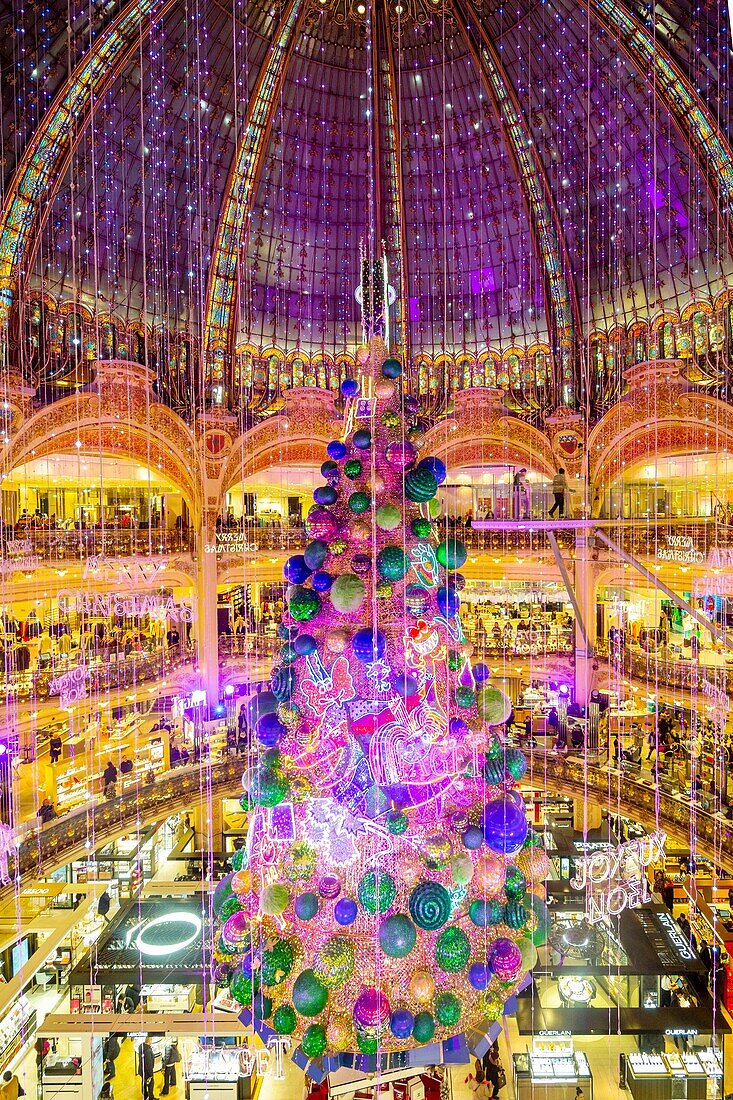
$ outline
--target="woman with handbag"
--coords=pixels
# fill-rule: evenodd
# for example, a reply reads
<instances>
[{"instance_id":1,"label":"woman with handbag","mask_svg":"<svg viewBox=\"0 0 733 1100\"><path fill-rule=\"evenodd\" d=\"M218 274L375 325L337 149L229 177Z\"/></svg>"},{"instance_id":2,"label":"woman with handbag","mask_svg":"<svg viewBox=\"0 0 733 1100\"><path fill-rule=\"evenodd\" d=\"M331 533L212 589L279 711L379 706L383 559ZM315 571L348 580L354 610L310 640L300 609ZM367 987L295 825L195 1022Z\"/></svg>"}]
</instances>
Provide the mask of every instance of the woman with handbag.
<instances>
[{"instance_id":1,"label":"woman with handbag","mask_svg":"<svg viewBox=\"0 0 733 1100\"><path fill-rule=\"evenodd\" d=\"M177 1038L173 1038L170 1042L165 1045L162 1061L164 1076L163 1087L161 1091L161 1096L166 1096L169 1092L171 1087L175 1087L177 1083L176 1066L181 1060L181 1055L178 1049L178 1042Z\"/></svg>"},{"instance_id":2,"label":"woman with handbag","mask_svg":"<svg viewBox=\"0 0 733 1100\"><path fill-rule=\"evenodd\" d=\"M489 1096L493 1098L499 1097L502 1089L506 1086L506 1076L498 1051L492 1049L484 1066L486 1081L490 1089Z\"/></svg>"}]
</instances>

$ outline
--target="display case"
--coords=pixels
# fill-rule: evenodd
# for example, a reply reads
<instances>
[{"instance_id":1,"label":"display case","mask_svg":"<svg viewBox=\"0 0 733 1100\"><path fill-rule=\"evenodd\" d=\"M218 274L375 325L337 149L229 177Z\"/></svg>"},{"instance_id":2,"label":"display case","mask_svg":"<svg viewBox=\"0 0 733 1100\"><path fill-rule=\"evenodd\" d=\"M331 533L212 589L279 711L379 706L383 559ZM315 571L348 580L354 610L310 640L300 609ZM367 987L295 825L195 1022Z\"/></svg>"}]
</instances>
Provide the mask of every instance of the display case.
<instances>
[{"instance_id":1,"label":"display case","mask_svg":"<svg viewBox=\"0 0 733 1100\"><path fill-rule=\"evenodd\" d=\"M0 1023L0 1070L4 1070L35 1030L36 1014L25 995L21 995L8 1012Z\"/></svg>"},{"instance_id":2,"label":"display case","mask_svg":"<svg viewBox=\"0 0 733 1100\"><path fill-rule=\"evenodd\" d=\"M514 1083L516 1100L566 1100L572 1093L572 1086L582 1088L586 1100L593 1100L593 1082L589 1063L584 1053L574 1050L572 1037L564 1034L534 1037L532 1052L514 1054L513 1059Z\"/></svg>"},{"instance_id":3,"label":"display case","mask_svg":"<svg viewBox=\"0 0 733 1100\"><path fill-rule=\"evenodd\" d=\"M164 985L144 985L141 990L141 997L144 1003L145 1010L149 1012L174 1013L183 1013L192 1012L196 1004L196 988L192 985Z\"/></svg>"},{"instance_id":4,"label":"display case","mask_svg":"<svg viewBox=\"0 0 733 1100\"><path fill-rule=\"evenodd\" d=\"M693 1052L674 1052L659 1054L631 1054L627 1056L626 1080L628 1089L635 1100L668 1100L683 1095L689 1100L705 1100L720 1095L723 1071L721 1054L710 1048ZM680 1081L685 1081L681 1092Z\"/></svg>"},{"instance_id":5,"label":"display case","mask_svg":"<svg viewBox=\"0 0 733 1100\"><path fill-rule=\"evenodd\" d=\"M243 1065L238 1049L216 1049L199 1049L190 1054L185 1068L186 1094L187 1100L250 1100L254 1097L257 1087L257 1075L253 1068L249 1074Z\"/></svg>"}]
</instances>

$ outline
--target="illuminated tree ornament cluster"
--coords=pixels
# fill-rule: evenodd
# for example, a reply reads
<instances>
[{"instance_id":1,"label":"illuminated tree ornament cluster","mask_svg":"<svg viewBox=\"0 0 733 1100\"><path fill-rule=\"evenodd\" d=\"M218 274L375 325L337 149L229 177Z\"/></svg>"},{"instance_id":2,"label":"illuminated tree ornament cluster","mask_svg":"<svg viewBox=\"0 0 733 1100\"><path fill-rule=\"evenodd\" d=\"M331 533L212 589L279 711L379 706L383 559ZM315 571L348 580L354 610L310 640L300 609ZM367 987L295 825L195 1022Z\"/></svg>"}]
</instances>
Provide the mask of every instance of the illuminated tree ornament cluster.
<instances>
[{"instance_id":1,"label":"illuminated tree ornament cluster","mask_svg":"<svg viewBox=\"0 0 733 1100\"><path fill-rule=\"evenodd\" d=\"M269 689L252 698L249 716L260 753L243 778L243 806L252 810L246 847L233 858L233 872L216 888L216 976L262 1028L297 1038L305 1054L402 1050L489 1027L527 976L546 925L542 885L548 862L529 827L515 783L525 769L522 753L505 747L501 736L512 706L482 663L473 666L459 616L466 548L455 538L439 541L431 521L439 514L436 492L447 471L439 459L420 456L409 435L417 404L400 394L400 365L376 338L361 354L362 380L343 383L348 417L344 439L332 441L306 522L307 545L286 562L287 612L279 629L281 644ZM368 502L353 509L354 494Z\"/></svg>"}]
</instances>

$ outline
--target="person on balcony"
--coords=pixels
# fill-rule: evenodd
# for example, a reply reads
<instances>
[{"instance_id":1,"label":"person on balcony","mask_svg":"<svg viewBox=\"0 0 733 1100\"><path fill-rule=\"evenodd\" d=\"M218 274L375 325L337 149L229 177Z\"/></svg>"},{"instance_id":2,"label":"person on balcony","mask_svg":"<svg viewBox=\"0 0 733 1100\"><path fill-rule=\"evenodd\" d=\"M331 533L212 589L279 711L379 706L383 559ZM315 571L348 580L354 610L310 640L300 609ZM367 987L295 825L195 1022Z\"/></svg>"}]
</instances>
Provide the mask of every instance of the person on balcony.
<instances>
[{"instance_id":1,"label":"person on balcony","mask_svg":"<svg viewBox=\"0 0 733 1100\"><path fill-rule=\"evenodd\" d=\"M554 501L552 508L549 511L549 517L553 519L557 510L559 513L559 517L563 519L565 512L565 504L566 494L568 487L565 471L565 469L561 467L553 478L552 485L552 490Z\"/></svg>"},{"instance_id":2,"label":"person on balcony","mask_svg":"<svg viewBox=\"0 0 733 1100\"><path fill-rule=\"evenodd\" d=\"M521 468L513 477L512 485L514 518L519 520L521 512L521 518L528 519L530 515L530 490L526 478L527 472L526 468Z\"/></svg>"}]
</instances>

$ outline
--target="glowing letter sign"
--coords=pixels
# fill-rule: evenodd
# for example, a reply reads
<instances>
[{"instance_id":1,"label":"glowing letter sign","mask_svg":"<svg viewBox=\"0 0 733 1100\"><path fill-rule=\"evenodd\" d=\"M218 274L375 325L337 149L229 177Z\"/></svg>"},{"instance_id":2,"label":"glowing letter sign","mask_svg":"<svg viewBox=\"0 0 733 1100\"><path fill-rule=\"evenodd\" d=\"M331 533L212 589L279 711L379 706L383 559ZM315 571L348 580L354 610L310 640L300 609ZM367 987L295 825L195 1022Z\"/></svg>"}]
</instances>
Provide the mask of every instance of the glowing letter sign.
<instances>
[{"instance_id":1,"label":"glowing letter sign","mask_svg":"<svg viewBox=\"0 0 733 1100\"><path fill-rule=\"evenodd\" d=\"M580 861L574 878L570 880L570 885L577 890L586 889L586 917L589 923L598 923L607 916L617 916L627 908L637 908L650 899L651 895L645 872L645 868L663 858L666 833L658 832L641 839L627 843L615 849L596 852Z\"/></svg>"}]
</instances>

